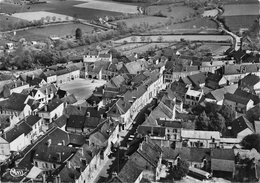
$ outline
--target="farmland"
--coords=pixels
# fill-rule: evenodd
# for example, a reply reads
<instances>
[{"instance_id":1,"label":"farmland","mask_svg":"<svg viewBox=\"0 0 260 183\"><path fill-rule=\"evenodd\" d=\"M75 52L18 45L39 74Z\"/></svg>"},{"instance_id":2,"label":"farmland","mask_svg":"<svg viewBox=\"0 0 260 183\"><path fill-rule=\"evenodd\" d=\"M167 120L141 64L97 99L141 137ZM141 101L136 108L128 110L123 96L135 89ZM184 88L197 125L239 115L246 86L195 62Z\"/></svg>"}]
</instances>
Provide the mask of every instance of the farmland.
<instances>
[{"instance_id":1,"label":"farmland","mask_svg":"<svg viewBox=\"0 0 260 183\"><path fill-rule=\"evenodd\" d=\"M123 54L126 55L130 55L134 53L143 53L147 51L152 48L163 48L168 47L172 45L172 43L147 43L149 44L145 44L135 48L131 49L127 51L123 51Z\"/></svg>"},{"instance_id":2,"label":"farmland","mask_svg":"<svg viewBox=\"0 0 260 183\"><path fill-rule=\"evenodd\" d=\"M251 3L252 4L228 4L224 6L224 11L225 9L223 16L236 16L253 15L259 15L259 7L260 9L259 3L255 4Z\"/></svg>"},{"instance_id":3,"label":"farmland","mask_svg":"<svg viewBox=\"0 0 260 183\"><path fill-rule=\"evenodd\" d=\"M232 40L232 37L228 35L165 35L161 36L153 35L154 36L142 36L146 39L146 41L148 37L153 42L162 42L162 43L166 42L170 42L181 41L181 39L187 40L190 41L213 41L211 42L219 41L223 41L228 42ZM137 42L133 40L132 36L131 36L129 37L128 37L114 41L114 43L122 43L126 42L130 43ZM139 41L141 36L137 37L137 41L138 39Z\"/></svg>"},{"instance_id":4,"label":"farmland","mask_svg":"<svg viewBox=\"0 0 260 183\"><path fill-rule=\"evenodd\" d=\"M4 15L0 15L0 31L3 31L9 28L10 25L14 25L22 21L21 20L21 19L14 17Z\"/></svg>"},{"instance_id":5,"label":"farmland","mask_svg":"<svg viewBox=\"0 0 260 183\"><path fill-rule=\"evenodd\" d=\"M85 8L75 7L74 5L82 4L82 2L78 1L71 0L65 1L57 1L53 0L55 1L48 1L48 3L31 5L26 5L20 6L22 5L16 5L8 3L1 3L1 6L0 13L8 13L6 14L12 13L10 14L17 13L28 12L45 11L53 13L62 14L62 15L74 17L75 15L77 18L84 19L91 19L102 16L106 16L106 15L110 16L121 15L121 13L103 10L93 9L89 8Z\"/></svg>"},{"instance_id":6,"label":"farmland","mask_svg":"<svg viewBox=\"0 0 260 183\"><path fill-rule=\"evenodd\" d=\"M163 24L169 20L166 18L161 17L145 16L146 17L135 18L131 18L126 20L122 20L114 21L113 23L121 22L124 21L127 25L128 27L132 27L134 25L138 25L142 23L148 23L150 25L154 25Z\"/></svg>"},{"instance_id":7,"label":"farmland","mask_svg":"<svg viewBox=\"0 0 260 183\"><path fill-rule=\"evenodd\" d=\"M230 48L230 46L216 43L212 44L214 43L204 43L203 45L197 48L198 51L201 50L209 49L213 55L223 55L223 54L226 50Z\"/></svg>"},{"instance_id":8,"label":"farmland","mask_svg":"<svg viewBox=\"0 0 260 183\"><path fill-rule=\"evenodd\" d=\"M126 13L138 13L137 6L133 5L121 4L113 2L108 1L103 1L87 0L87 2L85 3L74 5L74 7L85 8L91 9L104 10L113 12ZM115 8L116 7L118 8Z\"/></svg>"},{"instance_id":9,"label":"farmland","mask_svg":"<svg viewBox=\"0 0 260 183\"><path fill-rule=\"evenodd\" d=\"M181 6L165 5L162 5L158 6L151 6L147 8L147 11L148 15L155 15L157 14L162 15L168 17L172 17L176 20L181 20L194 14L194 10L192 8L185 6Z\"/></svg>"},{"instance_id":10,"label":"farmland","mask_svg":"<svg viewBox=\"0 0 260 183\"><path fill-rule=\"evenodd\" d=\"M227 26L230 30L234 32L238 32L240 28L249 28L253 25L255 20L256 20L258 16L254 15L248 15L246 16L226 16L225 18L225 22Z\"/></svg>"},{"instance_id":11,"label":"farmland","mask_svg":"<svg viewBox=\"0 0 260 183\"><path fill-rule=\"evenodd\" d=\"M169 30L178 29L195 29L199 28L198 29L202 28L217 29L217 24L211 20L206 18L197 18L197 19L186 22L174 24L169 26L167 26ZM159 28L158 30L164 30L166 29L164 26L163 28Z\"/></svg>"},{"instance_id":12,"label":"farmland","mask_svg":"<svg viewBox=\"0 0 260 183\"><path fill-rule=\"evenodd\" d=\"M68 20L72 20L73 19L72 17L60 14L47 12L45 11L38 11L36 12L28 12L16 13L11 16L13 17L20 18L24 20L31 21L37 20L41 20L41 18L43 18L50 17L50 18L49 22L64 21ZM47 22L46 18L44 21ZM55 19L52 18L55 17Z\"/></svg>"},{"instance_id":13,"label":"farmland","mask_svg":"<svg viewBox=\"0 0 260 183\"><path fill-rule=\"evenodd\" d=\"M92 27L85 25L81 24L70 23L66 24L63 24L47 26L46 27L30 29L22 31L18 31L15 37L16 38L24 38L27 40L42 40L50 36L61 36L63 37L67 35L74 35L77 28L81 28L83 33L88 33L92 31L93 29Z\"/></svg>"},{"instance_id":14,"label":"farmland","mask_svg":"<svg viewBox=\"0 0 260 183\"><path fill-rule=\"evenodd\" d=\"M259 6L260 8L258 1L250 1L250 3L244 4L228 4L224 5L224 12L222 16L224 17L225 23L228 28L232 31L234 32L238 32L240 29L241 28L249 28L253 25L255 20L256 20L259 15Z\"/></svg>"}]
</instances>

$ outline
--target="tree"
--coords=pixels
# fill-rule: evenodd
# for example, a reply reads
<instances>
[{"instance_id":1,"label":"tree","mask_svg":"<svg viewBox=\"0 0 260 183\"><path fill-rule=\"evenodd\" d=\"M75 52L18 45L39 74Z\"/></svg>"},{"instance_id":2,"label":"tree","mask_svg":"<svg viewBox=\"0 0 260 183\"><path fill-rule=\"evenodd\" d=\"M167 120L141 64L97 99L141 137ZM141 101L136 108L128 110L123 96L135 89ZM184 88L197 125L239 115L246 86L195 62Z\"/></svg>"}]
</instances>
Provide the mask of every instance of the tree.
<instances>
[{"instance_id":1,"label":"tree","mask_svg":"<svg viewBox=\"0 0 260 183\"><path fill-rule=\"evenodd\" d=\"M50 22L51 17L50 16L46 16L46 18L45 18L48 23Z\"/></svg>"},{"instance_id":2,"label":"tree","mask_svg":"<svg viewBox=\"0 0 260 183\"><path fill-rule=\"evenodd\" d=\"M189 164L186 160L178 159L177 165L174 166L170 168L168 172L169 174L167 178L171 180L180 180L185 176L186 176L189 171Z\"/></svg>"},{"instance_id":3,"label":"tree","mask_svg":"<svg viewBox=\"0 0 260 183\"><path fill-rule=\"evenodd\" d=\"M81 40L82 38L82 30L79 28L77 28L75 34L75 36L77 40Z\"/></svg>"},{"instance_id":4,"label":"tree","mask_svg":"<svg viewBox=\"0 0 260 183\"><path fill-rule=\"evenodd\" d=\"M137 36L132 36L131 39L132 42L135 42L137 38L135 37Z\"/></svg>"},{"instance_id":5,"label":"tree","mask_svg":"<svg viewBox=\"0 0 260 183\"><path fill-rule=\"evenodd\" d=\"M209 127L210 127L209 129L214 131L218 131L222 133L225 132L226 128L225 119L220 113L210 113L210 122Z\"/></svg>"},{"instance_id":6,"label":"tree","mask_svg":"<svg viewBox=\"0 0 260 183\"><path fill-rule=\"evenodd\" d=\"M250 149L250 150L254 148L259 152L260 152L260 134L256 133L257 134L251 134L244 137L240 143L240 145L246 149Z\"/></svg>"},{"instance_id":7,"label":"tree","mask_svg":"<svg viewBox=\"0 0 260 183\"><path fill-rule=\"evenodd\" d=\"M158 42L162 42L163 41L163 37L161 36L160 36L157 38Z\"/></svg>"},{"instance_id":8,"label":"tree","mask_svg":"<svg viewBox=\"0 0 260 183\"><path fill-rule=\"evenodd\" d=\"M210 118L207 116L205 111L203 111L196 120L196 129L201 130L208 130L208 129L210 122Z\"/></svg>"},{"instance_id":9,"label":"tree","mask_svg":"<svg viewBox=\"0 0 260 183\"><path fill-rule=\"evenodd\" d=\"M53 16L52 19L53 22L57 21L56 20L56 16Z\"/></svg>"},{"instance_id":10,"label":"tree","mask_svg":"<svg viewBox=\"0 0 260 183\"><path fill-rule=\"evenodd\" d=\"M140 38L141 42L144 42L146 38L145 36L141 36Z\"/></svg>"}]
</instances>

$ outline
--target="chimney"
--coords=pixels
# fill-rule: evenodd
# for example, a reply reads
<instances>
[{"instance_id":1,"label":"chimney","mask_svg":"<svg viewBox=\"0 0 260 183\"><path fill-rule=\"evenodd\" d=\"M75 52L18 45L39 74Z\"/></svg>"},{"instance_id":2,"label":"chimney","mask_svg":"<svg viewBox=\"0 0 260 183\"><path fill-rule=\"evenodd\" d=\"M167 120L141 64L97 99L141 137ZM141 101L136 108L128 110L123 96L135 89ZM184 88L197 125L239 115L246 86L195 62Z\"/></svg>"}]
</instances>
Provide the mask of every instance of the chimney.
<instances>
[{"instance_id":1,"label":"chimney","mask_svg":"<svg viewBox=\"0 0 260 183\"><path fill-rule=\"evenodd\" d=\"M48 139L47 144L48 147L50 147L51 143L51 139Z\"/></svg>"},{"instance_id":2,"label":"chimney","mask_svg":"<svg viewBox=\"0 0 260 183\"><path fill-rule=\"evenodd\" d=\"M82 157L84 157L84 152L82 147L80 148L79 149L81 153Z\"/></svg>"},{"instance_id":3,"label":"chimney","mask_svg":"<svg viewBox=\"0 0 260 183\"><path fill-rule=\"evenodd\" d=\"M87 115L85 116L90 117L90 112L87 112Z\"/></svg>"},{"instance_id":4,"label":"chimney","mask_svg":"<svg viewBox=\"0 0 260 183\"><path fill-rule=\"evenodd\" d=\"M104 119L104 117L102 113L100 116L101 119Z\"/></svg>"},{"instance_id":5,"label":"chimney","mask_svg":"<svg viewBox=\"0 0 260 183\"><path fill-rule=\"evenodd\" d=\"M62 140L62 145L65 146L65 140Z\"/></svg>"},{"instance_id":6,"label":"chimney","mask_svg":"<svg viewBox=\"0 0 260 183\"><path fill-rule=\"evenodd\" d=\"M61 158L61 153L60 152L56 153L58 154L58 160L60 163L62 159Z\"/></svg>"},{"instance_id":7,"label":"chimney","mask_svg":"<svg viewBox=\"0 0 260 183\"><path fill-rule=\"evenodd\" d=\"M48 108L47 103L44 107L45 112L47 112Z\"/></svg>"},{"instance_id":8,"label":"chimney","mask_svg":"<svg viewBox=\"0 0 260 183\"><path fill-rule=\"evenodd\" d=\"M32 80L35 78L34 73L32 76Z\"/></svg>"}]
</instances>

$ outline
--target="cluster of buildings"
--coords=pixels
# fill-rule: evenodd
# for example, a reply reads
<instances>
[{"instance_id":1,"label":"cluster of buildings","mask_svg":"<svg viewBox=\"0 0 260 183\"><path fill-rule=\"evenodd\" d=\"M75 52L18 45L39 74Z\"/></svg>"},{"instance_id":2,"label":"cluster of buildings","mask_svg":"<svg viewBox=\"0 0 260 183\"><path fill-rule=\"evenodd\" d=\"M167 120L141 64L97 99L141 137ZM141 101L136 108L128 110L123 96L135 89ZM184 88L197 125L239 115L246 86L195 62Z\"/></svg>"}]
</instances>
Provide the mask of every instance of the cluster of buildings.
<instances>
[{"instance_id":1,"label":"cluster of buildings","mask_svg":"<svg viewBox=\"0 0 260 183\"><path fill-rule=\"evenodd\" d=\"M0 106L1 129L0 136L0 150L1 176L3 181L20 182L36 181L45 182L96 182L102 169L109 160L109 156L114 148L119 146L125 135L132 126L135 118L138 113L143 107L151 102L164 87L163 80L163 75L164 67L156 67L152 68L147 66L132 68L136 65L130 62L113 64L111 56L106 59L104 55L98 54L97 60L86 61L86 58L80 63L52 66L43 70L37 70L10 76L6 76L2 75L2 88ZM78 104L75 95L59 88L59 85L70 82L79 78L84 79L88 78L97 79L106 79L107 83L103 86L96 88L93 93L84 103ZM121 68L115 68L108 77L94 77L94 74L99 74L100 70L94 70L101 65L102 75L109 72L108 66L113 67L121 64ZM142 64L145 60L137 59L133 62ZM88 68L93 66L93 70L90 74ZM84 76L85 71L88 73Z\"/></svg>"},{"instance_id":2,"label":"cluster of buildings","mask_svg":"<svg viewBox=\"0 0 260 183\"><path fill-rule=\"evenodd\" d=\"M141 58L137 55L112 58L112 54L105 54L90 52L79 62L51 66L43 70L37 70L15 75L0 75L0 90L1 94L0 107L0 158L1 176L3 180L14 182L26 182L30 181L43 182L98 182L102 171L109 171L110 167L106 167L107 163L112 161L111 156L120 149L125 154L117 157L115 161L122 161L116 172L109 173L108 177L103 178L108 182L140 182L145 180L158 181L166 177L169 168L176 165L181 158L188 161L191 168L212 175L240 181L259 179L259 154L255 149L249 150L241 149L240 142L247 135L260 132L259 113L260 75L259 55L239 50L228 49L223 57L214 56L199 63L191 60L199 60L184 55L180 48L163 51L157 51L154 56L149 55ZM200 106L205 107L209 103L221 108L226 107L232 120L226 123L226 128L225 132L197 129L194 119L190 119L192 108ZM78 103L75 95L59 88L63 84L79 79L106 80L106 84L100 87L96 87L92 94L82 103ZM125 137L137 122L135 119L142 109L155 100L156 102L128 140ZM182 61L187 64L175 64L171 57ZM126 146L122 147L122 141L127 141Z\"/></svg>"}]
</instances>

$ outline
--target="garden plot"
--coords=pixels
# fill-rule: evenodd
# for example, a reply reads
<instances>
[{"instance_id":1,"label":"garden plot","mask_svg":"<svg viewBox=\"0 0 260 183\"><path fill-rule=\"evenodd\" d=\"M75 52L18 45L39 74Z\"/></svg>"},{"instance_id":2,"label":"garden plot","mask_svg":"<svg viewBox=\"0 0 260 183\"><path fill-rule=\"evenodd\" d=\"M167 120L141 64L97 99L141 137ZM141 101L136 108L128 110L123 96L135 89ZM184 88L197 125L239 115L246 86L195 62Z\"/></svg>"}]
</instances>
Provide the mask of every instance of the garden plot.
<instances>
[{"instance_id":1,"label":"garden plot","mask_svg":"<svg viewBox=\"0 0 260 183\"><path fill-rule=\"evenodd\" d=\"M79 4L73 6L76 7L83 8L94 9L108 11L123 13L129 13L133 14L138 13L137 7L136 5L132 5L122 4L114 2L106 1L102 1L88 0L87 3Z\"/></svg>"},{"instance_id":2,"label":"garden plot","mask_svg":"<svg viewBox=\"0 0 260 183\"><path fill-rule=\"evenodd\" d=\"M49 22L64 21L73 20L73 18L72 17L60 14L48 12L46 11L39 11L35 12L30 12L16 13L11 16L22 19L29 21L40 20L41 20L43 17L45 22ZM49 21L48 18L45 17L49 17Z\"/></svg>"}]
</instances>

